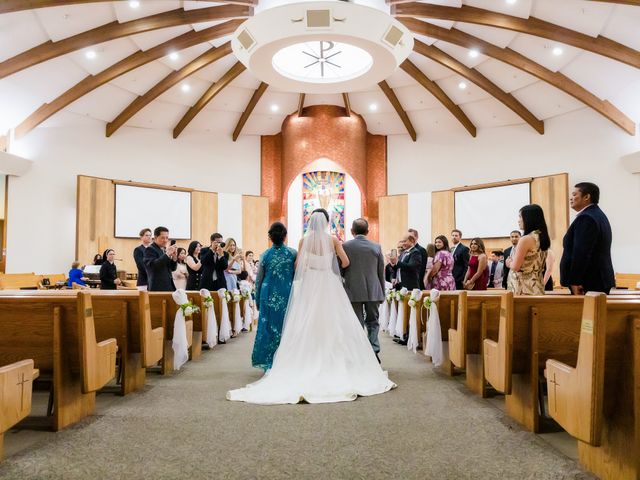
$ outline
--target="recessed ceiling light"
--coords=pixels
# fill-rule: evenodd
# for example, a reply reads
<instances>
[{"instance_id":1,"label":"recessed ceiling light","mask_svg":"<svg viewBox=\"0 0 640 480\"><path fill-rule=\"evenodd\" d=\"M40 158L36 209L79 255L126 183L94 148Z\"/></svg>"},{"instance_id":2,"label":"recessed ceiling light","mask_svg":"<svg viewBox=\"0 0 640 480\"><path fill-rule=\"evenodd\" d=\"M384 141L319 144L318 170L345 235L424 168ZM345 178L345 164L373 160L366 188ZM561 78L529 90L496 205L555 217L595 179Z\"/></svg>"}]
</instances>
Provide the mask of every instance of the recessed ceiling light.
<instances>
[{"instance_id":1,"label":"recessed ceiling light","mask_svg":"<svg viewBox=\"0 0 640 480\"><path fill-rule=\"evenodd\" d=\"M179 56L180 55L176 52L172 52L169 54L169 58L172 60L178 60Z\"/></svg>"},{"instance_id":2,"label":"recessed ceiling light","mask_svg":"<svg viewBox=\"0 0 640 480\"><path fill-rule=\"evenodd\" d=\"M467 88L467 84L464 82L460 82L458 86L459 88L463 90Z\"/></svg>"},{"instance_id":3,"label":"recessed ceiling light","mask_svg":"<svg viewBox=\"0 0 640 480\"><path fill-rule=\"evenodd\" d=\"M369 105L370 112L371 111L377 111L378 107L377 104L373 103Z\"/></svg>"},{"instance_id":4,"label":"recessed ceiling light","mask_svg":"<svg viewBox=\"0 0 640 480\"><path fill-rule=\"evenodd\" d=\"M469 51L469 56L472 58L477 58L479 55L479 51L477 49L473 49Z\"/></svg>"},{"instance_id":5,"label":"recessed ceiling light","mask_svg":"<svg viewBox=\"0 0 640 480\"><path fill-rule=\"evenodd\" d=\"M140 6L140 2L137 0L130 0L129 2L129 6L134 9L136 9Z\"/></svg>"},{"instance_id":6,"label":"recessed ceiling light","mask_svg":"<svg viewBox=\"0 0 640 480\"><path fill-rule=\"evenodd\" d=\"M181 90L184 92L188 92L190 89L190 85L186 83L185 83L181 85Z\"/></svg>"},{"instance_id":7,"label":"recessed ceiling light","mask_svg":"<svg viewBox=\"0 0 640 480\"><path fill-rule=\"evenodd\" d=\"M560 47L554 47L552 51L553 55L558 56L562 55L563 51L564 50Z\"/></svg>"},{"instance_id":8,"label":"recessed ceiling light","mask_svg":"<svg viewBox=\"0 0 640 480\"><path fill-rule=\"evenodd\" d=\"M95 59L97 55L95 51L93 50L89 50L85 52L85 54L86 58L91 59Z\"/></svg>"},{"instance_id":9,"label":"recessed ceiling light","mask_svg":"<svg viewBox=\"0 0 640 480\"><path fill-rule=\"evenodd\" d=\"M272 112L277 112L279 110L279 106L275 104L272 104L270 108Z\"/></svg>"}]
</instances>

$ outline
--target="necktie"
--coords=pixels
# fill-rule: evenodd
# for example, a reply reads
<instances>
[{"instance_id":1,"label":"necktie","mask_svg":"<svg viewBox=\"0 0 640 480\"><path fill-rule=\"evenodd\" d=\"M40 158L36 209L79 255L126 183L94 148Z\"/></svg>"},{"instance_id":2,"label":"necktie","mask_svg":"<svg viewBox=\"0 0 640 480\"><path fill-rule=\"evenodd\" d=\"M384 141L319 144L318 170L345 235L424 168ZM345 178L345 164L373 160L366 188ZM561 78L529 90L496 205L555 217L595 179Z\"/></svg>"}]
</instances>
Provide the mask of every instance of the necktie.
<instances>
[{"instance_id":1,"label":"necktie","mask_svg":"<svg viewBox=\"0 0 640 480\"><path fill-rule=\"evenodd\" d=\"M497 266L497 262L493 261L495 262L492 262L490 273L490 282L489 280L490 285L492 285L494 281L495 271Z\"/></svg>"}]
</instances>

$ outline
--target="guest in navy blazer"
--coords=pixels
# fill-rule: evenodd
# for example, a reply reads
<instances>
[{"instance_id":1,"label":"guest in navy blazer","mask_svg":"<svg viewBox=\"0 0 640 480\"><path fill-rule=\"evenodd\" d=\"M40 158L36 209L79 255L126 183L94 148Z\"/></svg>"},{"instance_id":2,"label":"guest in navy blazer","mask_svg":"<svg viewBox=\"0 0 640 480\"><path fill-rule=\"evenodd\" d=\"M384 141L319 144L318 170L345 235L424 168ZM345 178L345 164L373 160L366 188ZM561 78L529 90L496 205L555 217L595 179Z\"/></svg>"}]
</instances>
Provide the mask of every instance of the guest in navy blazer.
<instances>
[{"instance_id":1,"label":"guest in navy blazer","mask_svg":"<svg viewBox=\"0 0 640 480\"><path fill-rule=\"evenodd\" d=\"M154 242L144 251L144 262L146 269L148 280L148 291L175 291L172 273L177 268L177 249L176 245L168 245L169 241L169 232L167 228L161 226L154 229Z\"/></svg>"},{"instance_id":2,"label":"guest in navy blazer","mask_svg":"<svg viewBox=\"0 0 640 480\"><path fill-rule=\"evenodd\" d=\"M615 277L611 257L612 230L608 219L602 210L598 207L600 193L598 186L592 183L585 182L576 184L570 198L570 207L578 213L563 239L563 253L560 265L561 284L569 288L573 294L579 295L591 291L608 293L615 285Z\"/></svg>"},{"instance_id":3,"label":"guest in navy blazer","mask_svg":"<svg viewBox=\"0 0 640 480\"><path fill-rule=\"evenodd\" d=\"M210 238L211 243L209 247L202 248L200 254L200 261L202 265L200 283L200 288L208 289L209 291L214 292L222 288L226 288L227 286L224 273L228 266L229 256L223 249L224 242L220 233L213 233Z\"/></svg>"},{"instance_id":4,"label":"guest in navy blazer","mask_svg":"<svg viewBox=\"0 0 640 480\"><path fill-rule=\"evenodd\" d=\"M148 282L145 264L144 263L144 252L152 242L152 233L150 228L144 228L139 233L141 244L134 249L133 254L138 271L137 276L137 282L136 284L139 290L146 290Z\"/></svg>"}]
</instances>

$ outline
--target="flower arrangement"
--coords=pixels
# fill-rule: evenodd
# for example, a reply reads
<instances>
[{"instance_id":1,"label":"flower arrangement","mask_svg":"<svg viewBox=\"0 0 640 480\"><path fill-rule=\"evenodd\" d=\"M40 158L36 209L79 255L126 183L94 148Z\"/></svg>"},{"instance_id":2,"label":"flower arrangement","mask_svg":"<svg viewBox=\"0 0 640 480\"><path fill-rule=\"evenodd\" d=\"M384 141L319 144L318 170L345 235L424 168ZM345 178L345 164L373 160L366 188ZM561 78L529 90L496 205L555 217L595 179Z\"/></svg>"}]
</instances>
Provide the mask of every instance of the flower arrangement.
<instances>
[{"instance_id":1,"label":"flower arrangement","mask_svg":"<svg viewBox=\"0 0 640 480\"><path fill-rule=\"evenodd\" d=\"M420 290L416 289L411 292L410 298L408 302L408 304L411 308L415 308L417 304L420 300L422 293Z\"/></svg>"},{"instance_id":2,"label":"flower arrangement","mask_svg":"<svg viewBox=\"0 0 640 480\"><path fill-rule=\"evenodd\" d=\"M248 300L251 298L252 289L251 287L244 286L240 288L240 294L243 299Z\"/></svg>"},{"instance_id":3,"label":"flower arrangement","mask_svg":"<svg viewBox=\"0 0 640 480\"><path fill-rule=\"evenodd\" d=\"M227 290L226 289L224 293L225 297L225 300L228 304L230 302L232 298L231 293Z\"/></svg>"},{"instance_id":4,"label":"flower arrangement","mask_svg":"<svg viewBox=\"0 0 640 480\"><path fill-rule=\"evenodd\" d=\"M242 297L239 290L238 289L234 289L232 293L232 296L233 302L239 302Z\"/></svg>"},{"instance_id":5,"label":"flower arrangement","mask_svg":"<svg viewBox=\"0 0 640 480\"><path fill-rule=\"evenodd\" d=\"M432 304L432 300L430 296L425 296L423 300L423 307L429 310Z\"/></svg>"},{"instance_id":6,"label":"flower arrangement","mask_svg":"<svg viewBox=\"0 0 640 480\"><path fill-rule=\"evenodd\" d=\"M214 301L212 297L210 296L206 297L205 296L202 300L203 304L206 308L212 308L214 304Z\"/></svg>"},{"instance_id":7,"label":"flower arrangement","mask_svg":"<svg viewBox=\"0 0 640 480\"><path fill-rule=\"evenodd\" d=\"M186 317L190 316L195 313L199 313L200 309L190 301L189 302L182 304L179 306L182 311L183 315Z\"/></svg>"},{"instance_id":8,"label":"flower arrangement","mask_svg":"<svg viewBox=\"0 0 640 480\"><path fill-rule=\"evenodd\" d=\"M395 291L391 289L386 289L385 293L385 297L386 301L390 303L395 297Z\"/></svg>"},{"instance_id":9,"label":"flower arrangement","mask_svg":"<svg viewBox=\"0 0 640 480\"><path fill-rule=\"evenodd\" d=\"M399 301L403 301L408 295L409 294L408 289L403 287L400 291L396 291L396 299Z\"/></svg>"}]
</instances>

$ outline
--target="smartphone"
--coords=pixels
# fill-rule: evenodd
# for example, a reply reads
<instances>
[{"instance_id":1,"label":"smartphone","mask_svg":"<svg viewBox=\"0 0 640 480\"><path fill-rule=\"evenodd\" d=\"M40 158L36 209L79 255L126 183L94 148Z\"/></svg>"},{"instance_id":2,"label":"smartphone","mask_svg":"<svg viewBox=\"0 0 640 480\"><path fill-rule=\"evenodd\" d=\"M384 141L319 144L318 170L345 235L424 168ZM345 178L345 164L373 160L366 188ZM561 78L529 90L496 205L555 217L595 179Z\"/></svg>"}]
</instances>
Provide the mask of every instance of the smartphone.
<instances>
[{"instance_id":1,"label":"smartphone","mask_svg":"<svg viewBox=\"0 0 640 480\"><path fill-rule=\"evenodd\" d=\"M176 240L175 239L171 239L170 241L170 245L172 245L172 246L176 244Z\"/></svg>"},{"instance_id":2,"label":"smartphone","mask_svg":"<svg viewBox=\"0 0 640 480\"><path fill-rule=\"evenodd\" d=\"M397 249L391 249L391 256L397 256Z\"/></svg>"}]
</instances>

